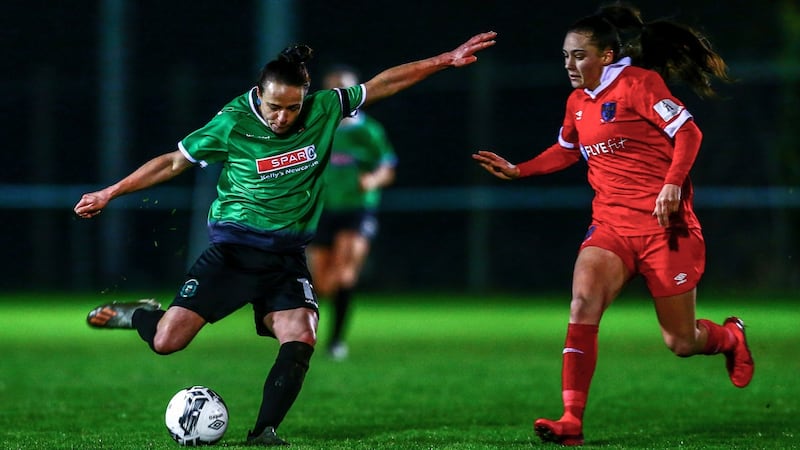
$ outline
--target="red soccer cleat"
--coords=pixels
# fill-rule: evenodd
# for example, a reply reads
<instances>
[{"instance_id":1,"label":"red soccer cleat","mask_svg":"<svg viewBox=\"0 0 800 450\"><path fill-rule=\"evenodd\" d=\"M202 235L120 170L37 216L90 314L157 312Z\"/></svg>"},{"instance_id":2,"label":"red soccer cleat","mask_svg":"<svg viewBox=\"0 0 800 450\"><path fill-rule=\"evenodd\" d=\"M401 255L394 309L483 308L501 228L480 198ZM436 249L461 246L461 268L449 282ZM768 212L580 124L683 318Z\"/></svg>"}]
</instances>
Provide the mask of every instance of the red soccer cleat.
<instances>
[{"instance_id":1,"label":"red soccer cleat","mask_svg":"<svg viewBox=\"0 0 800 450\"><path fill-rule=\"evenodd\" d=\"M736 387L743 388L749 384L753 376L754 370L754 363L751 353L747 344L743 321L736 317L728 317L722 325L732 331L736 337L737 342L733 350L725 353L726 361L726 365L731 381Z\"/></svg>"},{"instance_id":2,"label":"red soccer cleat","mask_svg":"<svg viewBox=\"0 0 800 450\"><path fill-rule=\"evenodd\" d=\"M541 418L534 421L534 430L543 442L550 442L566 446L579 446L584 444L584 437L582 431L582 426L580 423L565 421L555 421Z\"/></svg>"}]
</instances>

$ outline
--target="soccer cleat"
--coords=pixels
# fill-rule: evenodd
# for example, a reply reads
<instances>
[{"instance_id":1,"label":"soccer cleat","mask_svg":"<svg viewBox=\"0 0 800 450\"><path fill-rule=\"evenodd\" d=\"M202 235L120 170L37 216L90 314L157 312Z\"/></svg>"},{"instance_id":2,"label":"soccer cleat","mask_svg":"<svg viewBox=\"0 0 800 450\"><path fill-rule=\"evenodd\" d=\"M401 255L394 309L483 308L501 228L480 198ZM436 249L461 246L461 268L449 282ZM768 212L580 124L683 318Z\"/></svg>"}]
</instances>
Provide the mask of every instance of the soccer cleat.
<instances>
[{"instance_id":1,"label":"soccer cleat","mask_svg":"<svg viewBox=\"0 0 800 450\"><path fill-rule=\"evenodd\" d=\"M584 442L584 438L581 424L573 422L563 421L555 421L541 418L534 421L534 429L536 433L543 442L550 442L566 446L581 446Z\"/></svg>"},{"instance_id":2,"label":"soccer cleat","mask_svg":"<svg viewBox=\"0 0 800 450\"><path fill-rule=\"evenodd\" d=\"M722 325L732 331L735 336L737 341L733 350L725 353L726 361L726 365L731 381L736 387L743 388L749 384L753 376L754 370L754 362L749 348L747 343L743 321L736 317L728 317Z\"/></svg>"},{"instance_id":3,"label":"soccer cleat","mask_svg":"<svg viewBox=\"0 0 800 450\"><path fill-rule=\"evenodd\" d=\"M278 437L274 428L272 427L266 427L262 433L258 434L253 434L252 431L248 433L246 445L251 446L289 446L290 444Z\"/></svg>"},{"instance_id":4,"label":"soccer cleat","mask_svg":"<svg viewBox=\"0 0 800 450\"><path fill-rule=\"evenodd\" d=\"M133 302L113 302L109 304L101 305L94 309L88 314L87 319L89 326L97 328L122 329L128 329L133 328L132 319L134 312L140 309L152 311L160 309L161 305L153 299L143 299Z\"/></svg>"}]
</instances>

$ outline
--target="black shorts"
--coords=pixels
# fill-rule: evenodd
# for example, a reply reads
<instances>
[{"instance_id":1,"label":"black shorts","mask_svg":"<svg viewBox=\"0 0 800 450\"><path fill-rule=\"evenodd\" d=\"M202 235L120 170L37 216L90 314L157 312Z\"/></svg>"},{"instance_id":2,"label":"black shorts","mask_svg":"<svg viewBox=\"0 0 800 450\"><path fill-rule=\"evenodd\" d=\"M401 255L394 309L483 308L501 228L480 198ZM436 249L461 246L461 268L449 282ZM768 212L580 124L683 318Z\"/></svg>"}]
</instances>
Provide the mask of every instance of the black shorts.
<instances>
[{"instance_id":1,"label":"black shorts","mask_svg":"<svg viewBox=\"0 0 800 450\"><path fill-rule=\"evenodd\" d=\"M357 232L369 240L373 239L377 233L378 229L378 223L377 218L374 212L370 210L349 210L337 211L323 210L317 229L313 244L324 246L331 246L337 233L347 230Z\"/></svg>"},{"instance_id":2,"label":"black shorts","mask_svg":"<svg viewBox=\"0 0 800 450\"><path fill-rule=\"evenodd\" d=\"M318 312L317 298L312 286L304 252L274 253L247 246L235 244L213 244L200 255L188 272L182 286L173 300L172 305L184 307L197 313L209 323L213 323L229 315L249 303L253 306L255 324L257 333L263 336L275 336L263 325L263 318L270 312L304 307Z\"/></svg>"}]
</instances>

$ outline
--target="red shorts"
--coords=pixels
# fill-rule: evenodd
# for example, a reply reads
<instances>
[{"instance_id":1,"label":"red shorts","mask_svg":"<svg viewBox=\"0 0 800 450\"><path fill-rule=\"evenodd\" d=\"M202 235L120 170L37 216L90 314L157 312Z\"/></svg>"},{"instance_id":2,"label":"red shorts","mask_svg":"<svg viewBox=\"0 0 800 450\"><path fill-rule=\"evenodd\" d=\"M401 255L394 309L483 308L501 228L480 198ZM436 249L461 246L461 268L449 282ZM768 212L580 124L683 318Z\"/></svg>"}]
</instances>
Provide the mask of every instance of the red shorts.
<instances>
[{"instance_id":1,"label":"red shorts","mask_svg":"<svg viewBox=\"0 0 800 450\"><path fill-rule=\"evenodd\" d=\"M579 249L592 246L605 249L617 254L632 274L641 274L645 280L652 297L663 297L677 295L691 290L697 286L705 269L705 243L700 229L689 229L681 233L670 230L660 234L640 236L619 236L612 227L593 224L588 231Z\"/></svg>"}]
</instances>

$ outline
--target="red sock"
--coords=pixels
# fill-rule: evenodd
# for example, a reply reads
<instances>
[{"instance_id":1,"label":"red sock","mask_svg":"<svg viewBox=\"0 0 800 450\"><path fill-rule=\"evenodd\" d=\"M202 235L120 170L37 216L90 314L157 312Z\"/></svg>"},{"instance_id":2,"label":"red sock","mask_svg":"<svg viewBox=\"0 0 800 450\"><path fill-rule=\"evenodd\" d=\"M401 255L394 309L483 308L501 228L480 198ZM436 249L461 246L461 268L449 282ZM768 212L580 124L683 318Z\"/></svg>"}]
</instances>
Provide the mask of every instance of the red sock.
<instances>
[{"instance_id":1,"label":"red sock","mask_svg":"<svg viewBox=\"0 0 800 450\"><path fill-rule=\"evenodd\" d=\"M735 348L736 342L736 337L729 329L705 319L697 320L698 325L705 327L708 332L708 336L706 344L701 354L711 355L731 351Z\"/></svg>"},{"instance_id":2,"label":"red sock","mask_svg":"<svg viewBox=\"0 0 800 450\"><path fill-rule=\"evenodd\" d=\"M595 325L577 324L569 323L566 340L563 352L562 373L562 397L564 405L564 415L561 419L581 422L587 399L590 384L596 366L598 341L598 333L599 327Z\"/></svg>"}]
</instances>

